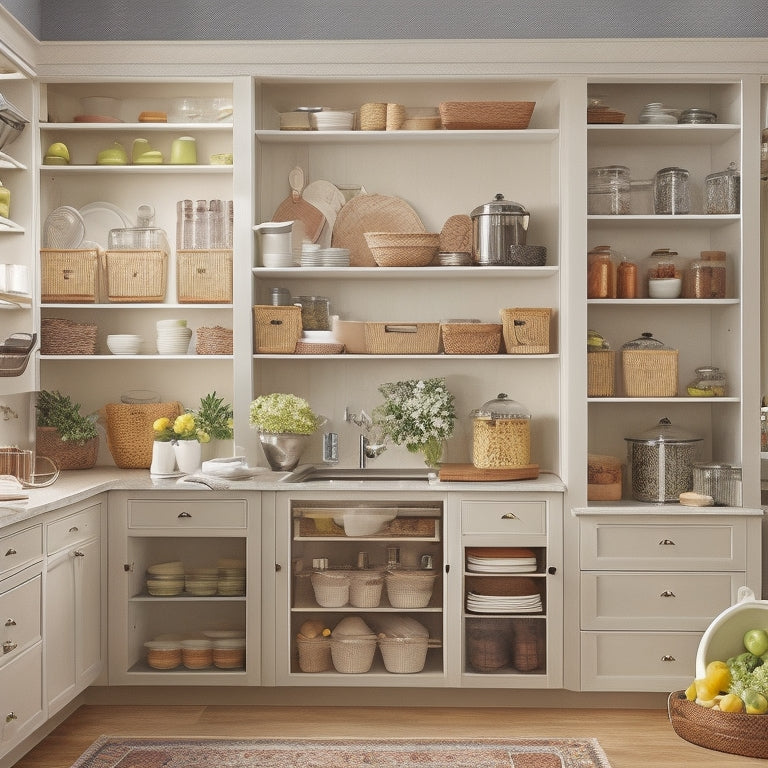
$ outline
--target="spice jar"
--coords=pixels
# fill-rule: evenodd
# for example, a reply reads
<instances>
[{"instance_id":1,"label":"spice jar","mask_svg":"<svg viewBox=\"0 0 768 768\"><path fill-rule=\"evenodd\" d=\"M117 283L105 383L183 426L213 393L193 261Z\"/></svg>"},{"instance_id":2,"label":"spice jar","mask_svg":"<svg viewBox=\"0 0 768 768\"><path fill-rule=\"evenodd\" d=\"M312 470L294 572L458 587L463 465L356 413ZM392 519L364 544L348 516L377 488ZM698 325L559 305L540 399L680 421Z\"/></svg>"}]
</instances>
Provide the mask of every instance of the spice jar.
<instances>
[{"instance_id":1,"label":"spice jar","mask_svg":"<svg viewBox=\"0 0 768 768\"><path fill-rule=\"evenodd\" d=\"M328 298L317 296L298 296L294 298L293 304L301 306L302 330L330 330L330 302Z\"/></svg>"},{"instance_id":2,"label":"spice jar","mask_svg":"<svg viewBox=\"0 0 768 768\"><path fill-rule=\"evenodd\" d=\"M726 170L707 175L705 179L705 210L707 214L737 214L740 210L740 175L735 162L731 162Z\"/></svg>"},{"instance_id":3,"label":"spice jar","mask_svg":"<svg viewBox=\"0 0 768 768\"><path fill-rule=\"evenodd\" d=\"M595 215L625 215L630 213L630 172L628 167L615 165L590 168L588 174L588 214Z\"/></svg>"},{"instance_id":4,"label":"spice jar","mask_svg":"<svg viewBox=\"0 0 768 768\"><path fill-rule=\"evenodd\" d=\"M689 172L685 169L677 167L667 167L657 171L654 181L654 212L658 215L682 215L690 213Z\"/></svg>"},{"instance_id":5,"label":"spice jar","mask_svg":"<svg viewBox=\"0 0 768 768\"><path fill-rule=\"evenodd\" d=\"M509 468L527 466L530 462L530 429L531 411L502 392L497 398L489 401L473 412L473 443L472 448L473 466L480 468Z\"/></svg>"},{"instance_id":6,"label":"spice jar","mask_svg":"<svg viewBox=\"0 0 768 768\"><path fill-rule=\"evenodd\" d=\"M628 463L631 469L631 484L633 498L639 501L659 503L677 502L681 493L691 491L693 487L693 468L702 439L672 424L669 419L663 418L653 427L632 437L627 437Z\"/></svg>"},{"instance_id":7,"label":"spice jar","mask_svg":"<svg viewBox=\"0 0 768 768\"><path fill-rule=\"evenodd\" d=\"M694 397L723 397L727 395L727 379L724 373L717 367L711 366L697 367L695 371L696 377L687 385L687 395Z\"/></svg>"},{"instance_id":8,"label":"spice jar","mask_svg":"<svg viewBox=\"0 0 768 768\"><path fill-rule=\"evenodd\" d=\"M589 251L587 259L587 298L594 299L617 298L617 285L616 258L608 245L600 245Z\"/></svg>"},{"instance_id":9,"label":"spice jar","mask_svg":"<svg viewBox=\"0 0 768 768\"><path fill-rule=\"evenodd\" d=\"M722 251L701 251L700 258L690 263L686 272L685 283L683 294L685 298L710 299L721 299L727 296L727 270L726 253Z\"/></svg>"},{"instance_id":10,"label":"spice jar","mask_svg":"<svg viewBox=\"0 0 768 768\"><path fill-rule=\"evenodd\" d=\"M677 252L666 248L654 250L646 262L645 279L645 288L649 297L666 299L677 298L681 297L684 271L684 261Z\"/></svg>"},{"instance_id":11,"label":"spice jar","mask_svg":"<svg viewBox=\"0 0 768 768\"><path fill-rule=\"evenodd\" d=\"M638 274L637 265L623 256L617 268L617 298L632 299L637 297L638 289Z\"/></svg>"}]
</instances>

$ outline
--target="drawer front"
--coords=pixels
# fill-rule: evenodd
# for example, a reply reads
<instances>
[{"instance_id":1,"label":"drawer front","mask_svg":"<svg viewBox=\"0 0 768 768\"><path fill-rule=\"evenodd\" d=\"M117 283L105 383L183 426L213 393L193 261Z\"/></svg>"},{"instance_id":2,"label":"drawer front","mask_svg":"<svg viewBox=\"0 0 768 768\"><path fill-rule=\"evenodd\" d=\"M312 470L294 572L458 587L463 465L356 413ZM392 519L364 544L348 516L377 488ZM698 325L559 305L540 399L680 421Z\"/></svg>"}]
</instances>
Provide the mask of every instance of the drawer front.
<instances>
[{"instance_id":1,"label":"drawer front","mask_svg":"<svg viewBox=\"0 0 768 768\"><path fill-rule=\"evenodd\" d=\"M7 664L41 639L41 608L42 578L39 573L0 593L0 666Z\"/></svg>"},{"instance_id":2,"label":"drawer front","mask_svg":"<svg viewBox=\"0 0 768 768\"><path fill-rule=\"evenodd\" d=\"M100 535L100 505L98 504L83 509L78 512L48 524L46 528L46 552L50 554L77 543Z\"/></svg>"},{"instance_id":3,"label":"drawer front","mask_svg":"<svg viewBox=\"0 0 768 768\"><path fill-rule=\"evenodd\" d=\"M43 720L42 673L42 643L37 645L10 663L0 668L0 690L3 694L0 700L0 745L4 749L9 748L34 730Z\"/></svg>"},{"instance_id":4,"label":"drawer front","mask_svg":"<svg viewBox=\"0 0 768 768\"><path fill-rule=\"evenodd\" d=\"M580 561L582 570L744 570L746 555L746 525L742 518L722 523L696 523L688 525L677 523L616 523L582 520L580 526Z\"/></svg>"},{"instance_id":5,"label":"drawer front","mask_svg":"<svg viewBox=\"0 0 768 768\"><path fill-rule=\"evenodd\" d=\"M151 529L160 528L182 530L244 529L247 525L247 503L243 500L214 500L128 500L128 529Z\"/></svg>"},{"instance_id":6,"label":"drawer front","mask_svg":"<svg viewBox=\"0 0 768 768\"><path fill-rule=\"evenodd\" d=\"M585 629L704 631L716 615L736 602L738 588L744 583L744 573L687 573L669 572L639 573L617 572L581 572L581 627Z\"/></svg>"},{"instance_id":7,"label":"drawer front","mask_svg":"<svg viewBox=\"0 0 768 768\"><path fill-rule=\"evenodd\" d=\"M546 501L461 501L462 532L473 534L493 533L506 534L546 534Z\"/></svg>"},{"instance_id":8,"label":"drawer front","mask_svg":"<svg viewBox=\"0 0 768 768\"><path fill-rule=\"evenodd\" d=\"M659 691L666 692L687 688L693 679L696 654L702 633L666 632L582 632L581 691Z\"/></svg>"},{"instance_id":9,"label":"drawer front","mask_svg":"<svg viewBox=\"0 0 768 768\"><path fill-rule=\"evenodd\" d=\"M43 554L42 537L42 525L37 525L7 536L0 538L0 576L40 560Z\"/></svg>"}]
</instances>

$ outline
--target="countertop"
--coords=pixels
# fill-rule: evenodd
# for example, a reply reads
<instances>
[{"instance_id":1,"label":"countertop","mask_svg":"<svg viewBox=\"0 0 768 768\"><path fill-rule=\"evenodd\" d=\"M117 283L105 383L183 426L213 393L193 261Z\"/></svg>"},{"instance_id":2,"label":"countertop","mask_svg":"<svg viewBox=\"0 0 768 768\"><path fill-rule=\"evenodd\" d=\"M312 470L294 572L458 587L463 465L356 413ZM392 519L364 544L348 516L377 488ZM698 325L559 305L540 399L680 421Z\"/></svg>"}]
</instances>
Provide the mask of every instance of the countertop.
<instances>
[{"instance_id":1,"label":"countertop","mask_svg":"<svg viewBox=\"0 0 768 768\"><path fill-rule=\"evenodd\" d=\"M99 493L114 490L196 492L207 493L211 490L201 485L191 488L189 484L179 485L176 478L153 478L147 470L128 470L111 467L96 467L89 470L62 471L56 481L48 487L28 489L24 491L30 497L26 500L0 502L0 529L16 524L61 507L87 499ZM265 470L249 480L225 481L228 485L224 492L266 491L331 493L348 491L429 493L462 491L507 493L528 492L565 492L565 484L554 474L542 473L537 479L508 482L451 482L408 480L340 480L293 483L281 482L289 473Z\"/></svg>"}]
</instances>

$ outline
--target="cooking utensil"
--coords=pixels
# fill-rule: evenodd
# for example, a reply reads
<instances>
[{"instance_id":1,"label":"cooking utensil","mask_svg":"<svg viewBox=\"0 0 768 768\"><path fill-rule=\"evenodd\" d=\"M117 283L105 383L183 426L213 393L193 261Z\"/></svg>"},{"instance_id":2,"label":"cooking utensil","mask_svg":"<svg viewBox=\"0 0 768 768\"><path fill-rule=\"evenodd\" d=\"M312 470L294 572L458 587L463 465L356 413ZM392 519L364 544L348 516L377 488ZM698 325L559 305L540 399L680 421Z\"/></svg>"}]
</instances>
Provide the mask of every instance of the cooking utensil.
<instances>
[{"instance_id":1,"label":"cooking utensil","mask_svg":"<svg viewBox=\"0 0 768 768\"><path fill-rule=\"evenodd\" d=\"M305 238L312 242L316 242L319 238L326 220L321 210L308 202L301 195L305 185L304 171L297 165L289 173L288 178L291 191L291 195L279 205L272 218L274 222L291 221L302 221L304 228Z\"/></svg>"},{"instance_id":2,"label":"cooking utensil","mask_svg":"<svg viewBox=\"0 0 768 768\"><path fill-rule=\"evenodd\" d=\"M20 135L28 121L5 97L0 94L0 150L11 143Z\"/></svg>"}]
</instances>

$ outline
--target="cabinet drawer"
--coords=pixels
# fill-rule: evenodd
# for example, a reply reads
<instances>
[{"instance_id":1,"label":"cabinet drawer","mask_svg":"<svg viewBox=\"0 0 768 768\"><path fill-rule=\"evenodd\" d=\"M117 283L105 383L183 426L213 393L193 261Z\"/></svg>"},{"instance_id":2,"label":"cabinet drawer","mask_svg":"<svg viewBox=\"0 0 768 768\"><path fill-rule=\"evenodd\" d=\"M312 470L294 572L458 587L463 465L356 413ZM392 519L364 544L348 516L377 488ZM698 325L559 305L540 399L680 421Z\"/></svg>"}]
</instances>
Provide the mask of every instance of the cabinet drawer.
<instances>
[{"instance_id":1,"label":"cabinet drawer","mask_svg":"<svg viewBox=\"0 0 768 768\"><path fill-rule=\"evenodd\" d=\"M582 520L580 526L580 562L582 570L744 570L746 555L746 523L742 518L720 523L618 523Z\"/></svg>"},{"instance_id":2,"label":"cabinet drawer","mask_svg":"<svg viewBox=\"0 0 768 768\"><path fill-rule=\"evenodd\" d=\"M582 649L581 691L669 691L687 688L693 678L696 654L702 633L692 632L582 632L580 636Z\"/></svg>"},{"instance_id":3,"label":"cabinet drawer","mask_svg":"<svg viewBox=\"0 0 768 768\"><path fill-rule=\"evenodd\" d=\"M42 674L42 644L39 644L0 669L0 689L3 693L0 714L0 744L4 749L19 741L39 726L43 719Z\"/></svg>"},{"instance_id":4,"label":"cabinet drawer","mask_svg":"<svg viewBox=\"0 0 768 768\"><path fill-rule=\"evenodd\" d=\"M18 576L8 580L11 584L1 584L0 589L4 590L0 595L0 666L7 664L41 639L41 600L42 578L39 573L22 581Z\"/></svg>"},{"instance_id":5,"label":"cabinet drawer","mask_svg":"<svg viewBox=\"0 0 768 768\"><path fill-rule=\"evenodd\" d=\"M7 536L0 538L0 576L42 559L43 552L42 543L42 525L37 525Z\"/></svg>"},{"instance_id":6,"label":"cabinet drawer","mask_svg":"<svg viewBox=\"0 0 768 768\"><path fill-rule=\"evenodd\" d=\"M581 572L581 627L585 629L658 630L705 630L715 616L735 602L738 589L744 582L744 573L688 573L668 572L640 573L618 572Z\"/></svg>"},{"instance_id":7,"label":"cabinet drawer","mask_svg":"<svg viewBox=\"0 0 768 768\"><path fill-rule=\"evenodd\" d=\"M461 510L462 532L474 534L490 533L511 534L546 534L546 501L461 501Z\"/></svg>"},{"instance_id":8,"label":"cabinet drawer","mask_svg":"<svg viewBox=\"0 0 768 768\"><path fill-rule=\"evenodd\" d=\"M183 530L240 529L247 528L247 503L243 500L215 500L129 500L128 505L128 529L156 529L161 528Z\"/></svg>"},{"instance_id":9,"label":"cabinet drawer","mask_svg":"<svg viewBox=\"0 0 768 768\"><path fill-rule=\"evenodd\" d=\"M46 526L46 552L50 554L71 545L100 535L100 505L96 504L83 509L78 512L55 521Z\"/></svg>"}]
</instances>

